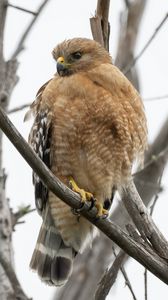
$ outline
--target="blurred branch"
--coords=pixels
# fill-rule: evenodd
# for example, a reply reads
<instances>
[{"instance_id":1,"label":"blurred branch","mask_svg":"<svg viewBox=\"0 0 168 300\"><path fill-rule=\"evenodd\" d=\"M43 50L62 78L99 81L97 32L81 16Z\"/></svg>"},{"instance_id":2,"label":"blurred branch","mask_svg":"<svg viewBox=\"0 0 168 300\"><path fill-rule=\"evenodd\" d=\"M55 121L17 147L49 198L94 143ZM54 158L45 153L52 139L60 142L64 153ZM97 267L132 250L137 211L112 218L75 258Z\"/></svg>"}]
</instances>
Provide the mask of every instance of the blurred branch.
<instances>
[{"instance_id":1,"label":"blurred branch","mask_svg":"<svg viewBox=\"0 0 168 300\"><path fill-rule=\"evenodd\" d=\"M21 105L10 110L9 109L7 113L10 114L18 112L30 106L32 104L30 103L26 103L28 104Z\"/></svg>"},{"instance_id":2,"label":"blurred branch","mask_svg":"<svg viewBox=\"0 0 168 300\"><path fill-rule=\"evenodd\" d=\"M147 49L151 43L155 38L156 36L159 32L162 27L167 20L168 18L168 13L167 13L157 27L154 32L145 45L136 57L132 59L132 61L125 67L127 68L122 69L123 72L126 76L129 73L132 68L144 53Z\"/></svg>"},{"instance_id":3,"label":"blurred branch","mask_svg":"<svg viewBox=\"0 0 168 300\"><path fill-rule=\"evenodd\" d=\"M102 0L98 0L97 3L97 7L96 12L94 17L90 18L90 24L93 37L93 39L100 43L106 50L109 50L109 43L110 29L110 25L108 21L109 11L110 4L110 0L105 0L107 1Z\"/></svg>"},{"instance_id":4,"label":"blurred branch","mask_svg":"<svg viewBox=\"0 0 168 300\"><path fill-rule=\"evenodd\" d=\"M18 10L31 14L35 16L36 14L37 16L37 12L34 12L30 10L26 9L22 7L20 7L16 5L14 5L10 3L8 3L7 6L10 7L11 7Z\"/></svg>"},{"instance_id":5,"label":"blurred branch","mask_svg":"<svg viewBox=\"0 0 168 300\"><path fill-rule=\"evenodd\" d=\"M168 94L165 94L167 95L163 95L154 97L145 98L144 96L143 101L152 101L157 100L168 99Z\"/></svg>"},{"instance_id":6,"label":"blurred branch","mask_svg":"<svg viewBox=\"0 0 168 300\"><path fill-rule=\"evenodd\" d=\"M96 210L95 206L92 210L89 210L89 205L85 203L81 214L97 227L108 237L113 241L126 252L133 257L164 282L168 284L168 268L167 261L158 256L158 254L152 250L152 253L147 251L144 247L136 242L118 226L114 223L107 219L106 220L96 217ZM79 209L81 205L80 196L72 191L53 175L52 173L46 166L22 137L9 119L5 112L0 108L0 127L10 140L12 143L28 163L49 189L68 205L75 209Z\"/></svg>"},{"instance_id":7,"label":"blurred branch","mask_svg":"<svg viewBox=\"0 0 168 300\"><path fill-rule=\"evenodd\" d=\"M159 163L162 162L166 163L168 159L168 147L167 145L165 149L164 149L159 153L155 155L152 155L151 159L145 163L145 164L142 170L139 171L133 174L133 176L143 173L145 169L147 169L151 164L152 166L153 162ZM159 183L158 185L158 189L159 191L163 189L161 187Z\"/></svg>"},{"instance_id":8,"label":"blurred branch","mask_svg":"<svg viewBox=\"0 0 168 300\"><path fill-rule=\"evenodd\" d=\"M14 231L14 227L18 224L22 223L24 222L19 222L20 219L26 215L35 211L35 209L31 209L31 206L29 205L25 206L22 206L14 213L12 209L11 208L12 222L12 227Z\"/></svg>"},{"instance_id":9,"label":"blurred branch","mask_svg":"<svg viewBox=\"0 0 168 300\"><path fill-rule=\"evenodd\" d=\"M27 27L20 39L18 44L11 57L11 59L16 59L17 57L24 48L24 45L25 41L33 26L39 17L45 7L49 2L51 0L44 0L39 7L36 14L34 16L32 20L28 26Z\"/></svg>"},{"instance_id":10,"label":"blurred branch","mask_svg":"<svg viewBox=\"0 0 168 300\"><path fill-rule=\"evenodd\" d=\"M124 70L130 63L134 57L134 55L137 39L141 21L147 0L136 0L134 1L129 1L126 6L128 8L121 12L120 19L120 29L118 45L116 58L115 63L121 70ZM130 69L127 73L127 78L132 82L135 87L139 90L139 81L137 72L136 67Z\"/></svg>"},{"instance_id":11,"label":"blurred branch","mask_svg":"<svg viewBox=\"0 0 168 300\"><path fill-rule=\"evenodd\" d=\"M118 274L118 272L121 268L121 265L126 255L126 254L122 249L116 257L112 265L109 269L110 270L106 270L98 285L95 295L95 300L104 300L108 294L111 288L115 282Z\"/></svg>"},{"instance_id":12,"label":"blurred branch","mask_svg":"<svg viewBox=\"0 0 168 300\"><path fill-rule=\"evenodd\" d=\"M113 248L112 246L115 259L112 265L109 269L110 270L106 270L99 284L98 285L95 295L95 300L101 300L105 299L113 285L114 284L118 274L119 269L120 270L125 280L125 283L128 287L131 293L134 300L138 300L137 299L134 292L128 277L126 272L123 266L124 261L127 255L126 254L123 250L120 250L117 256L114 247Z\"/></svg>"},{"instance_id":13,"label":"blurred branch","mask_svg":"<svg viewBox=\"0 0 168 300\"><path fill-rule=\"evenodd\" d=\"M14 292L14 296L13 299L26 300L33 300L29 298L28 298L23 291L15 273L10 262L8 262L5 256L0 252L0 263L4 270L10 282Z\"/></svg>"}]
</instances>

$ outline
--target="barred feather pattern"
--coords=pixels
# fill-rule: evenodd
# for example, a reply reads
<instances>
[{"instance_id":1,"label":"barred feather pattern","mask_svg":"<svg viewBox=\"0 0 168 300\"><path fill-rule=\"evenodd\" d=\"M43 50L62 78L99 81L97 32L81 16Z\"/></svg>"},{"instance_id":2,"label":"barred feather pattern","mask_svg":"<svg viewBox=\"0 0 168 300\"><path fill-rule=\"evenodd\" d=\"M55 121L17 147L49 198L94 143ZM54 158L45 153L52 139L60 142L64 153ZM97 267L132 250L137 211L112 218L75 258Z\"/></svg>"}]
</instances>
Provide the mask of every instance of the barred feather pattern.
<instances>
[{"instance_id":1,"label":"barred feather pattern","mask_svg":"<svg viewBox=\"0 0 168 300\"><path fill-rule=\"evenodd\" d=\"M41 227L37 241L36 246L33 253L30 264L30 268L38 273L39 276L43 282L49 285L53 285L60 286L65 284L72 272L72 268L73 260L77 252L71 247L67 247L64 243L61 236L56 227L51 216L49 207L47 202L45 209L43 212L43 223Z\"/></svg>"},{"instance_id":2,"label":"barred feather pattern","mask_svg":"<svg viewBox=\"0 0 168 300\"><path fill-rule=\"evenodd\" d=\"M65 244L51 214L51 209L49 208L48 199L49 193L47 188L34 171L33 173L33 182L35 189L35 202L38 213L42 216L43 220L35 248L30 263L30 268L36 272L44 283L51 285L60 286L65 284L71 274L72 270L73 260L77 253L74 248ZM48 168L51 168L51 157L50 153L51 135L51 121L50 114L47 108L41 110L41 98L42 92L40 88L40 92L31 107L29 113L35 115L35 119L29 137L29 143L41 160L46 164ZM45 85L44 85L42 90L44 89Z\"/></svg>"},{"instance_id":3,"label":"barred feather pattern","mask_svg":"<svg viewBox=\"0 0 168 300\"><path fill-rule=\"evenodd\" d=\"M62 65L61 75L57 74L38 91L36 100L31 106L35 121L31 131L29 141L35 151L38 155L51 170L64 184L68 185L71 176L79 187L93 194L97 201L109 210L111 203L112 195L115 190L120 190L131 178L132 165L135 160L142 162L144 153L147 147L147 127L143 104L139 94L125 76L112 63L111 58L104 48L94 41L78 38L63 42L54 49L53 55L56 60L60 57L67 62ZM84 250L87 246L91 246L95 233L92 225L84 218L73 215L70 208L52 193L48 191L37 175L34 174L35 195L37 209L44 219L31 263L31 268L38 272L42 280L50 284L60 285L65 283L72 271L72 262L76 253ZM78 60L72 59L73 54L80 51L82 57ZM62 77L64 67L66 72Z\"/></svg>"}]
</instances>

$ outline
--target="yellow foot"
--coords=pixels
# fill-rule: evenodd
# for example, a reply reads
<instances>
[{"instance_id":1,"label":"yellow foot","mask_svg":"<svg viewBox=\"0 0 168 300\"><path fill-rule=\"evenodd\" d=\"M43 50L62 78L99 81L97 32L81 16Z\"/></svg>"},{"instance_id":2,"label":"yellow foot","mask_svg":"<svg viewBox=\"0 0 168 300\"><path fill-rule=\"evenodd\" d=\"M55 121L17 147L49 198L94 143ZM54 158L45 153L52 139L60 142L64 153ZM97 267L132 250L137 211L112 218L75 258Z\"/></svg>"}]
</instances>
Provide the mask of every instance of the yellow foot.
<instances>
[{"instance_id":1,"label":"yellow foot","mask_svg":"<svg viewBox=\"0 0 168 300\"><path fill-rule=\"evenodd\" d=\"M97 217L107 218L108 216L108 210L104 209L102 204L97 202L96 200L95 205L96 209L97 207Z\"/></svg>"},{"instance_id":2,"label":"yellow foot","mask_svg":"<svg viewBox=\"0 0 168 300\"><path fill-rule=\"evenodd\" d=\"M84 203L87 201L93 201L94 198L92 194L88 192L87 192L83 189L79 188L78 186L72 177L70 177L70 179L69 183L72 190L77 193L81 196L81 202Z\"/></svg>"}]
</instances>

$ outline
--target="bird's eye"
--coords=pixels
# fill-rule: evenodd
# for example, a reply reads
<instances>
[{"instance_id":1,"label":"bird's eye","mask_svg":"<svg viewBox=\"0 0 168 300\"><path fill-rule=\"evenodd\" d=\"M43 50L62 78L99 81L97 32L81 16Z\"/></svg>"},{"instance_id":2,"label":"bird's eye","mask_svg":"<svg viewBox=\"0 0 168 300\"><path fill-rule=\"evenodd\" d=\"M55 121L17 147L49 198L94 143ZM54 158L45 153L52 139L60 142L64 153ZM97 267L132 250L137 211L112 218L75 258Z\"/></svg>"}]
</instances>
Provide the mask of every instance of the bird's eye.
<instances>
[{"instance_id":1,"label":"bird's eye","mask_svg":"<svg viewBox=\"0 0 168 300\"><path fill-rule=\"evenodd\" d=\"M71 54L72 58L77 60L81 58L82 55L81 52L75 52Z\"/></svg>"}]
</instances>

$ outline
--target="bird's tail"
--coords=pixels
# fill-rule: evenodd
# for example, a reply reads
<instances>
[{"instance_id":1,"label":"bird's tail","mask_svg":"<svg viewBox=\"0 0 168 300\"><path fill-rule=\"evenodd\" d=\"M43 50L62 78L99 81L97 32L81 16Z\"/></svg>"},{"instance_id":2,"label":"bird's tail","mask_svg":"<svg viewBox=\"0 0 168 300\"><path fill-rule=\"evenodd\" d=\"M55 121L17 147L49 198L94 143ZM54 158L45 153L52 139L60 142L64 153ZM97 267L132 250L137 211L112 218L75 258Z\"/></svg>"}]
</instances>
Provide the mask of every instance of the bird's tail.
<instances>
[{"instance_id":1,"label":"bird's tail","mask_svg":"<svg viewBox=\"0 0 168 300\"><path fill-rule=\"evenodd\" d=\"M36 246L31 259L30 266L31 269L38 273L42 281L49 285L53 285L58 286L64 285L70 276L72 272L73 260L76 254L75 250L71 247L66 246L63 241L53 222L52 218L49 211L49 207L46 207L42 226L41 227L37 241Z\"/></svg>"}]
</instances>

